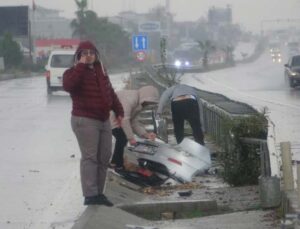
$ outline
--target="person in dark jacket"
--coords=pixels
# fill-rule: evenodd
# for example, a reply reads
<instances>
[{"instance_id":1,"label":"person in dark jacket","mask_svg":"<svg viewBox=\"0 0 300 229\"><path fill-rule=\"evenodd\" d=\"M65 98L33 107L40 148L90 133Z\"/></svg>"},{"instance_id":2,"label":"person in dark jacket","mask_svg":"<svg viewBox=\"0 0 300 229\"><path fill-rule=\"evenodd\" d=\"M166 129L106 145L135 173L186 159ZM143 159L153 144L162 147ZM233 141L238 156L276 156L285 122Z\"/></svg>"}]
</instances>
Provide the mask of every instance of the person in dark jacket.
<instances>
[{"instance_id":1,"label":"person in dark jacket","mask_svg":"<svg viewBox=\"0 0 300 229\"><path fill-rule=\"evenodd\" d=\"M76 136L81 152L80 171L82 188L84 199L84 205L100 205L113 206L113 203L108 200L104 194L106 175L112 152L112 140L111 127L109 118L111 110L116 114L116 121L120 126L124 113L123 108L119 100L112 87L111 83L99 57L98 49L89 41L82 41L79 45L75 54L75 59L74 66L67 70L63 75L63 86L65 91L69 92L72 99L72 110L71 123L73 131Z\"/></svg>"}]
</instances>

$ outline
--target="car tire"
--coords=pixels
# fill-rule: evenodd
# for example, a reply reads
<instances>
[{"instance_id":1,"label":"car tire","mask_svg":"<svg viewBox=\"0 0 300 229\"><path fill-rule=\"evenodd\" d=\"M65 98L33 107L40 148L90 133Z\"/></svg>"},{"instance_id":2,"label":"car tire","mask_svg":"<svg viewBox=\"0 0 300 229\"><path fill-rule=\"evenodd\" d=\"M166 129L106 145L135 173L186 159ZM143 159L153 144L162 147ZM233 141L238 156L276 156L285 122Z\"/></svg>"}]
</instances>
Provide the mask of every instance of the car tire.
<instances>
[{"instance_id":1,"label":"car tire","mask_svg":"<svg viewBox=\"0 0 300 229\"><path fill-rule=\"evenodd\" d=\"M291 88L295 88L296 85L295 84L291 78L289 78L289 85Z\"/></svg>"},{"instance_id":2,"label":"car tire","mask_svg":"<svg viewBox=\"0 0 300 229\"><path fill-rule=\"evenodd\" d=\"M50 87L50 83L48 79L47 82L47 94L50 95L52 94L53 90L51 86Z\"/></svg>"},{"instance_id":3,"label":"car tire","mask_svg":"<svg viewBox=\"0 0 300 229\"><path fill-rule=\"evenodd\" d=\"M284 82L286 86L289 86L289 78L285 72L284 74Z\"/></svg>"}]
</instances>

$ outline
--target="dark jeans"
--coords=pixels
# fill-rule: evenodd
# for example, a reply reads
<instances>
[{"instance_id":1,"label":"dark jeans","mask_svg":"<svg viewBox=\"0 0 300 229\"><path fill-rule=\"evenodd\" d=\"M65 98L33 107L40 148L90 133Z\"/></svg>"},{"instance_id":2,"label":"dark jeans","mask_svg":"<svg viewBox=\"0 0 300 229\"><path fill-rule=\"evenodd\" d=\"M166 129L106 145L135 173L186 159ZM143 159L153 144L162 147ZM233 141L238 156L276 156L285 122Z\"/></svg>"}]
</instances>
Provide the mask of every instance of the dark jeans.
<instances>
[{"instance_id":1,"label":"dark jeans","mask_svg":"<svg viewBox=\"0 0 300 229\"><path fill-rule=\"evenodd\" d=\"M116 167L123 167L124 159L123 157L124 153L124 149L127 144L128 141L126 136L122 128L114 128L113 130L112 128L112 133L116 140L115 145L114 151L111 163L114 164L116 164Z\"/></svg>"},{"instance_id":2,"label":"dark jeans","mask_svg":"<svg viewBox=\"0 0 300 229\"><path fill-rule=\"evenodd\" d=\"M197 101L193 99L186 99L184 100L176 101L172 101L171 105L172 117L174 128L175 137L178 144L183 140L184 136L184 120L187 120L192 128L193 136L196 142L202 145L204 145L204 136L202 131L200 118L199 105Z\"/></svg>"}]
</instances>

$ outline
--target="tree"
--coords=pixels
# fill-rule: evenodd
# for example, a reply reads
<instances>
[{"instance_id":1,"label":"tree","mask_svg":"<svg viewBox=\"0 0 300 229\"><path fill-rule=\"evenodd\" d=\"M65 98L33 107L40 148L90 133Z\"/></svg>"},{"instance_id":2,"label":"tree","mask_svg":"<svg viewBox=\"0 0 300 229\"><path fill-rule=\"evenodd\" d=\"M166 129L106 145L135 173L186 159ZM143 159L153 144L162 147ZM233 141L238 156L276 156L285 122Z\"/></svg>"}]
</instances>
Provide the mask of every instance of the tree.
<instances>
[{"instance_id":1,"label":"tree","mask_svg":"<svg viewBox=\"0 0 300 229\"><path fill-rule=\"evenodd\" d=\"M201 41L198 41L198 43L200 47L203 52L203 67L206 68L208 67L208 58L209 54L215 50L216 48L212 43L211 41L207 40L205 42Z\"/></svg>"},{"instance_id":2,"label":"tree","mask_svg":"<svg viewBox=\"0 0 300 229\"><path fill-rule=\"evenodd\" d=\"M202 41L209 40L211 36L210 29L209 25L206 19L204 18L200 18L190 30L190 36L196 40L200 40Z\"/></svg>"},{"instance_id":3,"label":"tree","mask_svg":"<svg viewBox=\"0 0 300 229\"><path fill-rule=\"evenodd\" d=\"M234 47L230 45L227 45L223 48L222 49L225 53L225 63L230 65L234 65L234 57L233 55Z\"/></svg>"},{"instance_id":4,"label":"tree","mask_svg":"<svg viewBox=\"0 0 300 229\"><path fill-rule=\"evenodd\" d=\"M89 10L87 10L87 0L75 0L78 9L75 14L76 14L76 18L71 21L71 28L73 28L73 35L74 37L78 37L83 40L84 39L89 39L93 41L94 41L95 37L95 30L93 30L97 24L98 20L97 14L93 11Z\"/></svg>"},{"instance_id":5,"label":"tree","mask_svg":"<svg viewBox=\"0 0 300 229\"><path fill-rule=\"evenodd\" d=\"M4 59L4 61L6 68L11 68L20 66L21 62L22 64L23 56L21 50L21 49L18 43L14 41L12 35L8 33L6 33L3 38L0 42L0 57L1 55Z\"/></svg>"},{"instance_id":6,"label":"tree","mask_svg":"<svg viewBox=\"0 0 300 229\"><path fill-rule=\"evenodd\" d=\"M167 26L168 14L165 8L166 7L161 6L157 6L149 10L147 17L149 20L158 21L161 23L161 27L165 29Z\"/></svg>"},{"instance_id":7,"label":"tree","mask_svg":"<svg viewBox=\"0 0 300 229\"><path fill-rule=\"evenodd\" d=\"M107 18L98 18L98 22L97 26L95 30L96 42L99 47L101 52L103 57L104 55L108 63L109 64L123 64L129 61L129 55L131 52L131 44L129 34L120 27L119 25L109 22Z\"/></svg>"},{"instance_id":8,"label":"tree","mask_svg":"<svg viewBox=\"0 0 300 229\"><path fill-rule=\"evenodd\" d=\"M115 64L121 64L129 60L130 47L131 47L130 41L129 34L122 29L119 25L109 22L107 18L99 18L95 12L87 9L87 0L75 0L78 9L76 12L76 18L72 20L71 25L73 29L73 36L78 37L82 40L85 39L89 40L95 43L100 52L102 56L106 61L108 65Z\"/></svg>"}]
</instances>

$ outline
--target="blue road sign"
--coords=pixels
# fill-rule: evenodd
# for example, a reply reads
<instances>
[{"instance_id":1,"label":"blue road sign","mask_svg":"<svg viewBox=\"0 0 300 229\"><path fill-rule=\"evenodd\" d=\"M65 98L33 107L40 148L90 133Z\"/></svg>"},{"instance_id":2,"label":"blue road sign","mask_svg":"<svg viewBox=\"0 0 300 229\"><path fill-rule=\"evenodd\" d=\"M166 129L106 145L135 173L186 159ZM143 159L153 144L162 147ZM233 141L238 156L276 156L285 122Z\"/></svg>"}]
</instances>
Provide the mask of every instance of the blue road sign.
<instances>
[{"instance_id":1,"label":"blue road sign","mask_svg":"<svg viewBox=\"0 0 300 229\"><path fill-rule=\"evenodd\" d=\"M147 51L148 49L148 37L145 35L135 35L137 36L132 36L132 43L133 51Z\"/></svg>"}]
</instances>

